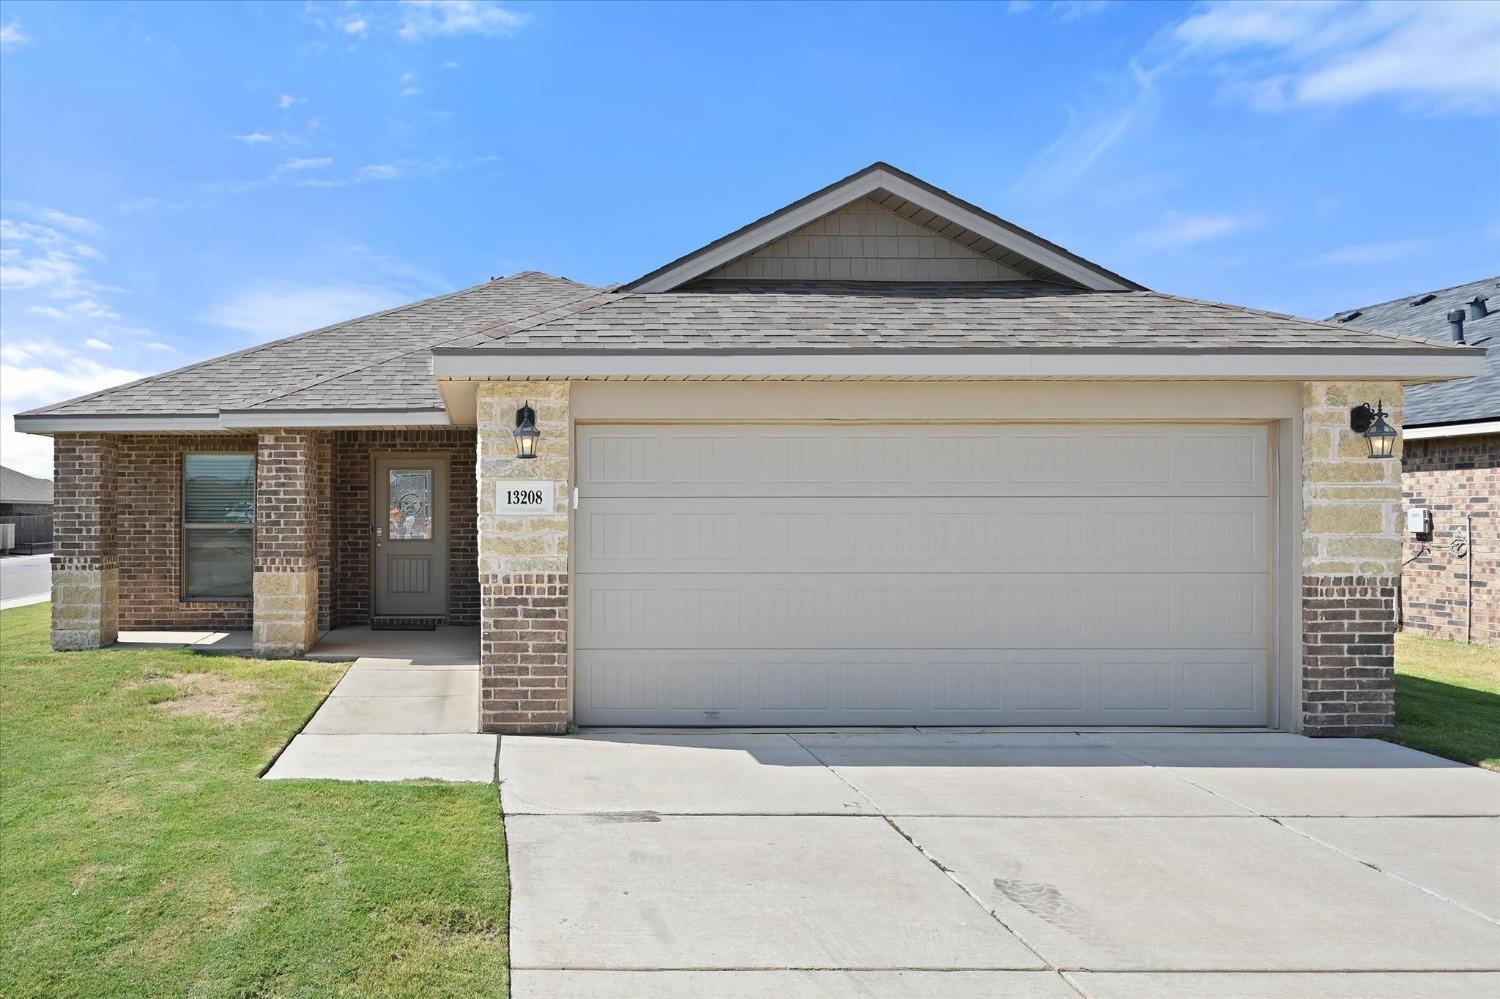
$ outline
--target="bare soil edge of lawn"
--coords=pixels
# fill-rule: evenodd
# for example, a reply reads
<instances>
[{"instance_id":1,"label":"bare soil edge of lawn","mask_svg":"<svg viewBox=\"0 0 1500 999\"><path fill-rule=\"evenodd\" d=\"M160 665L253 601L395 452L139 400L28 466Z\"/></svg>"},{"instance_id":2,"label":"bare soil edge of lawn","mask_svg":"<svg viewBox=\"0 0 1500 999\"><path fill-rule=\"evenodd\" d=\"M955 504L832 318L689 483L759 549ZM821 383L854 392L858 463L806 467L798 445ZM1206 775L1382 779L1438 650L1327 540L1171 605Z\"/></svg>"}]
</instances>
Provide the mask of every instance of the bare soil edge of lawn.
<instances>
[{"instance_id":1,"label":"bare soil edge of lawn","mask_svg":"<svg viewBox=\"0 0 1500 999\"><path fill-rule=\"evenodd\" d=\"M335 664L200 655L186 650L53 653L48 646L49 604L0 611L0 893L0 996L476 995L508 993L508 886L503 829L494 786L436 783L358 784L318 781L263 782L258 775L321 701L345 667Z\"/></svg>"},{"instance_id":2,"label":"bare soil edge of lawn","mask_svg":"<svg viewBox=\"0 0 1500 999\"><path fill-rule=\"evenodd\" d=\"M1396 644L1396 730L1383 738L1432 754L1500 772L1500 648L1400 634Z\"/></svg>"}]
</instances>

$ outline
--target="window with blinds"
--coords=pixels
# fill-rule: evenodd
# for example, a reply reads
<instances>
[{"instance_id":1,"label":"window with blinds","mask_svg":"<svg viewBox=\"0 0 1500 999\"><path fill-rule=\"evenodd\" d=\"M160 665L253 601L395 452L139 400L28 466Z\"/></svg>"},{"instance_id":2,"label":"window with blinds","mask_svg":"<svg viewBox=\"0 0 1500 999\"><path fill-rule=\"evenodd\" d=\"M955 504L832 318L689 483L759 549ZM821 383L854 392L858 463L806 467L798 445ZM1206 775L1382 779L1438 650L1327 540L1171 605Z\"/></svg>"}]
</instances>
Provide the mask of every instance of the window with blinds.
<instances>
[{"instance_id":1,"label":"window with blinds","mask_svg":"<svg viewBox=\"0 0 1500 999\"><path fill-rule=\"evenodd\" d=\"M252 596L255 500L254 493L255 462L253 454L223 453L187 453L184 462L183 507L183 589L185 597L203 599L244 599Z\"/></svg>"}]
</instances>

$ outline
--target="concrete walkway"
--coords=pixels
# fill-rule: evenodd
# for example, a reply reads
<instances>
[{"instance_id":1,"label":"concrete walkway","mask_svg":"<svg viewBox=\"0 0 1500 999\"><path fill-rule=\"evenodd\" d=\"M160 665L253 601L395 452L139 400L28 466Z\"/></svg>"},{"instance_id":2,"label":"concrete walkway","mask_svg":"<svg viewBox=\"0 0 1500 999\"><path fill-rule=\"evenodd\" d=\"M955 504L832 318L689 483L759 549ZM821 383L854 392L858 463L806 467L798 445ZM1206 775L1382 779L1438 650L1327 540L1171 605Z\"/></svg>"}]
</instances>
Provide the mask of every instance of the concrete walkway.
<instances>
[{"instance_id":1,"label":"concrete walkway","mask_svg":"<svg viewBox=\"0 0 1500 999\"><path fill-rule=\"evenodd\" d=\"M512 884L511 943L514 999L623 996L1041 997L1112 999L1203 996L1473 997L1500 995L1500 776L1378 741L1308 739L1280 733L924 732L714 733L594 731L563 738L504 737L499 761Z\"/></svg>"},{"instance_id":2,"label":"concrete walkway","mask_svg":"<svg viewBox=\"0 0 1500 999\"><path fill-rule=\"evenodd\" d=\"M365 658L356 660L301 732L295 737L265 775L267 779L326 779L356 781L391 781L427 778L452 781L493 782L498 737L477 733L479 668L466 663L432 662L414 664L411 659Z\"/></svg>"}]
</instances>

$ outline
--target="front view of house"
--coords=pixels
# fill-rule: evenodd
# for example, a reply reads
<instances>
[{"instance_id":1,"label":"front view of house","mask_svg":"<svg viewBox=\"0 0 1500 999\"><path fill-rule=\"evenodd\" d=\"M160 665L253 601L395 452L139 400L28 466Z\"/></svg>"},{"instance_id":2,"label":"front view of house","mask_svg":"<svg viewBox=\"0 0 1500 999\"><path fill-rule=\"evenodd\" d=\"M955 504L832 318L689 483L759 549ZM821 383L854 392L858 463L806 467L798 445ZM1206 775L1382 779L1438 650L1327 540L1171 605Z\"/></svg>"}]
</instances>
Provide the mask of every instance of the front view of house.
<instances>
[{"instance_id":1,"label":"front view of house","mask_svg":"<svg viewBox=\"0 0 1500 999\"><path fill-rule=\"evenodd\" d=\"M551 734L573 725L764 726L830 725L1265 726L1314 734L1368 733L1393 723L1392 645L1401 536L1399 444L1401 386L1481 374L1483 350L1154 293L899 170L877 163L625 285L600 289L530 271L17 416L17 429L55 437L54 645L61 650L108 646L121 628L252 628L257 655L301 655L334 625L477 625L482 671L480 729Z\"/></svg>"}]
</instances>

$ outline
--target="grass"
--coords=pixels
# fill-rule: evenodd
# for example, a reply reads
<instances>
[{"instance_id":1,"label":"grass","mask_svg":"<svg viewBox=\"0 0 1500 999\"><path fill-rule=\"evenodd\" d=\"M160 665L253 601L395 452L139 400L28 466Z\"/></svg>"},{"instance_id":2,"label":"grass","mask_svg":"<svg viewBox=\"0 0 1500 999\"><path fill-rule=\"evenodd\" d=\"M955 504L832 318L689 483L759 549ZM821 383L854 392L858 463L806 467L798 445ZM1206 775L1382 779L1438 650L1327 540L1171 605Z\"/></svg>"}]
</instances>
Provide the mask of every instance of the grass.
<instances>
[{"instance_id":1,"label":"grass","mask_svg":"<svg viewBox=\"0 0 1500 999\"><path fill-rule=\"evenodd\" d=\"M502 826L494 787L421 783L261 782L257 776L337 682L342 666L200 655L184 651L53 653L48 646L48 604L0 612L0 954L0 996L463 996L507 993L507 884Z\"/></svg>"},{"instance_id":2,"label":"grass","mask_svg":"<svg viewBox=\"0 0 1500 999\"><path fill-rule=\"evenodd\" d=\"M1396 666L1396 731L1388 737L1391 741L1451 759L1500 771L1500 649L1443 640L1400 635L1397 639Z\"/></svg>"}]
</instances>

